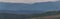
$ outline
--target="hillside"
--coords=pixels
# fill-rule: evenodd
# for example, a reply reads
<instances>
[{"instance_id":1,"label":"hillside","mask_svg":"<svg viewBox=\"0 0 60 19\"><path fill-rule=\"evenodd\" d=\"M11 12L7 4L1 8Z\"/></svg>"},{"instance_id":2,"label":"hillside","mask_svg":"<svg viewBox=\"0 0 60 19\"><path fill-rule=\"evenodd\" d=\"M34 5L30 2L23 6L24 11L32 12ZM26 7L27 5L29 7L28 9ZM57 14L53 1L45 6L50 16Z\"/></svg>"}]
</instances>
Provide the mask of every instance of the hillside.
<instances>
[{"instance_id":1,"label":"hillside","mask_svg":"<svg viewBox=\"0 0 60 19\"><path fill-rule=\"evenodd\" d=\"M26 19L26 15L19 14L15 14L5 13L0 13L0 19Z\"/></svg>"},{"instance_id":2,"label":"hillside","mask_svg":"<svg viewBox=\"0 0 60 19\"><path fill-rule=\"evenodd\" d=\"M60 14L57 15L47 16L40 17L30 18L28 19L60 19Z\"/></svg>"},{"instance_id":3,"label":"hillside","mask_svg":"<svg viewBox=\"0 0 60 19\"><path fill-rule=\"evenodd\" d=\"M60 11L49 11L45 13L43 13L41 14L36 17L37 16L34 17L33 15L32 18L28 18L31 19L60 19Z\"/></svg>"},{"instance_id":4,"label":"hillside","mask_svg":"<svg viewBox=\"0 0 60 19\"><path fill-rule=\"evenodd\" d=\"M0 10L29 10L29 11L32 10L38 10L42 11L51 10L57 10L56 7L59 6L60 6L59 2L60 3L60 1L58 2L45 2L37 3L30 5L32 4L28 4L20 3L10 3L0 2L1 5L0 6L1 7ZM1 9L1 8L2 8L3 9Z\"/></svg>"},{"instance_id":5,"label":"hillside","mask_svg":"<svg viewBox=\"0 0 60 19\"><path fill-rule=\"evenodd\" d=\"M33 19L33 18L37 19L38 17L38 19L42 18L40 19L44 18L49 19L50 17L55 18L56 17L60 17L60 11L47 11L49 12L45 12L41 14L39 13L31 14L25 15L27 14L17 14L5 13L0 13L0 19Z\"/></svg>"},{"instance_id":6,"label":"hillside","mask_svg":"<svg viewBox=\"0 0 60 19\"><path fill-rule=\"evenodd\" d=\"M14 13L12 11L15 11L15 14L21 14L19 13L24 14L28 14L37 13L41 12L41 13L46 11L49 10L60 10L60 1L56 1L58 2L42 2L33 4L29 4L21 3L10 3L4 2L0 2L0 10L6 10L4 11L9 10L7 11L11 10L10 12Z\"/></svg>"}]
</instances>

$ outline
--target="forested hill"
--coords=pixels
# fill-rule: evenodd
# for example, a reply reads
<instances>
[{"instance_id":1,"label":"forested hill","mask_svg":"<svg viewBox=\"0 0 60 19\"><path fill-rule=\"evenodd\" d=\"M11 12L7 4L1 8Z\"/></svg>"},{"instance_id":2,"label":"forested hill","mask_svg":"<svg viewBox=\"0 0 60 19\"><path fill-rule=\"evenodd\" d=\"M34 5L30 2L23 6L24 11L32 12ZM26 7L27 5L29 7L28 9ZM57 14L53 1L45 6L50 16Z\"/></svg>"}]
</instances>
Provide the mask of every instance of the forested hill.
<instances>
[{"instance_id":1,"label":"forested hill","mask_svg":"<svg viewBox=\"0 0 60 19\"><path fill-rule=\"evenodd\" d=\"M60 11L50 11L40 14L33 14L29 15L31 14L27 15L21 14L16 14L4 13L0 13L0 19L3 17L5 19L24 19L31 18L40 17L47 16L58 15L60 14Z\"/></svg>"}]
</instances>

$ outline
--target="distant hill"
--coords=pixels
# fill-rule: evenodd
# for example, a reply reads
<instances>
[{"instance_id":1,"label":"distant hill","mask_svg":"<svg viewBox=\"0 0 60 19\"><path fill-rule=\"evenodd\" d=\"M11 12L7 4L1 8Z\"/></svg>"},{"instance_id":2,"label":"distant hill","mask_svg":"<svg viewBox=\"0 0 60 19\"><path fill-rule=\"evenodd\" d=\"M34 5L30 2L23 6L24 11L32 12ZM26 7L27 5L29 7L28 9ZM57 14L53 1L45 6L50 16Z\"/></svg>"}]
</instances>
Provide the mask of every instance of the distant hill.
<instances>
[{"instance_id":1,"label":"distant hill","mask_svg":"<svg viewBox=\"0 0 60 19\"><path fill-rule=\"evenodd\" d=\"M35 13L33 11L35 11L36 13L43 12L48 10L60 10L60 1L57 1L57 2L41 2L41 3L35 3L35 4L25 4L25 3L7 3L7 2L0 2L0 10L12 10L11 12L15 11L18 14L20 13L24 14L24 13L26 14L27 13L27 14ZM23 10L24 12L23 13L19 11ZM27 9L29 12L25 12ZM31 11L32 11L32 12ZM29 13L30 12L30 13Z\"/></svg>"},{"instance_id":2,"label":"distant hill","mask_svg":"<svg viewBox=\"0 0 60 19\"><path fill-rule=\"evenodd\" d=\"M1 5L0 7L3 9L6 9L6 10L42 10L42 11L46 11L46 10L56 10L56 7L59 6L60 4L59 4L60 2L41 2L41 3L36 3L31 5L31 4L24 4L24 3L4 3L4 2L0 3ZM2 6L2 7L1 7ZM3 8L4 7L4 8Z\"/></svg>"}]
</instances>

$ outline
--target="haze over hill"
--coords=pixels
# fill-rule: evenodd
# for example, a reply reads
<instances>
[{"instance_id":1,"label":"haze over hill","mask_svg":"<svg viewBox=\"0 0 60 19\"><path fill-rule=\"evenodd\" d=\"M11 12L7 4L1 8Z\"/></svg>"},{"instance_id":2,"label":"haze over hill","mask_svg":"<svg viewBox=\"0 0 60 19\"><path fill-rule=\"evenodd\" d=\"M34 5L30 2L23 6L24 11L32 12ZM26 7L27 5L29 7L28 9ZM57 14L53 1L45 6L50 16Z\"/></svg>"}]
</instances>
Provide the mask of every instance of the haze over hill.
<instances>
[{"instance_id":1,"label":"haze over hill","mask_svg":"<svg viewBox=\"0 0 60 19\"><path fill-rule=\"evenodd\" d=\"M35 11L37 14L38 12L43 12L48 10L60 10L59 8L60 8L60 1L57 1L57 2L41 2L41 3L36 3L31 5L31 4L25 4L25 3L7 3L7 2L0 2L0 10L5 10L6 11L6 10L12 10L12 11L16 11L17 14L19 13L24 14L24 13L31 14L28 12L27 11L30 11L31 13L34 13L33 11ZM23 12L23 13L22 12L19 12L19 11L23 10L23 11L26 11L26 12ZM18 13L17 12L18 11ZM31 11L32 11L32 12ZM38 11L38 12L37 11Z\"/></svg>"}]
</instances>

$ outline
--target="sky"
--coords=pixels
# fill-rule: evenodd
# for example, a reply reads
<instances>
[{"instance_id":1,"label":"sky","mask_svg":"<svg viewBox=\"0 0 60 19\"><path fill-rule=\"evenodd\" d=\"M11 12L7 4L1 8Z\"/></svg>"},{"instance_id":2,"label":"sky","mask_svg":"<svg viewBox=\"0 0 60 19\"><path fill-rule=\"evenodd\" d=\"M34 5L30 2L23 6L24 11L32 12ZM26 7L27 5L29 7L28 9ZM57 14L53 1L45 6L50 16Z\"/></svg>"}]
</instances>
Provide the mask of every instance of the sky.
<instances>
[{"instance_id":1,"label":"sky","mask_svg":"<svg viewBox=\"0 0 60 19\"><path fill-rule=\"evenodd\" d=\"M0 0L0 2L7 2L18 3L30 3L41 2L46 2L50 1L54 2L58 0Z\"/></svg>"}]
</instances>

